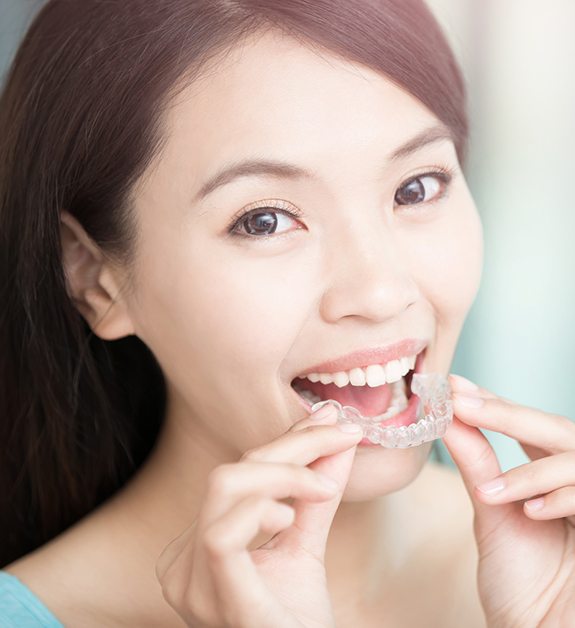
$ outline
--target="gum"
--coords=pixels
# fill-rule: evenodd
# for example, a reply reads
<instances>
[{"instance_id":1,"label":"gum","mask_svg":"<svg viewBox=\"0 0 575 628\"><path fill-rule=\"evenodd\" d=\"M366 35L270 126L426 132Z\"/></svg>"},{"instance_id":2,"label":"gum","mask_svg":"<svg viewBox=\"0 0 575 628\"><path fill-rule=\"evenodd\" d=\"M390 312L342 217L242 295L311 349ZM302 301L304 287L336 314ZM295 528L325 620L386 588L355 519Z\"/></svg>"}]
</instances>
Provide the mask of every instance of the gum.
<instances>
[{"instance_id":1,"label":"gum","mask_svg":"<svg viewBox=\"0 0 575 628\"><path fill-rule=\"evenodd\" d=\"M327 404L333 404L338 411L338 423L355 423L363 428L364 436L373 443L386 448L407 448L417 446L443 437L453 418L453 411L450 385L446 377L438 374L413 373L411 388L412 393L420 399L417 410L417 421L407 426L387 426L383 423L374 423L370 417L363 417L355 407L349 406L342 406L338 401L330 399L316 403L311 407L312 413Z\"/></svg>"}]
</instances>

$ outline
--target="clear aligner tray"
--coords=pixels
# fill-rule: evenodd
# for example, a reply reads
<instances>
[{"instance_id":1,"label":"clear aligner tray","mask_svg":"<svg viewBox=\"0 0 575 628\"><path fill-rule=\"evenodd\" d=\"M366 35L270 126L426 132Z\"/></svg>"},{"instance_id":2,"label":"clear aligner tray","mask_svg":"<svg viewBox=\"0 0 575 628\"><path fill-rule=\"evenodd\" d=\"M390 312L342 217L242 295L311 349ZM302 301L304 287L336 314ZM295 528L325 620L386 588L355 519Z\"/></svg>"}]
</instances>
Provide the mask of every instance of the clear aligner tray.
<instances>
[{"instance_id":1,"label":"clear aligner tray","mask_svg":"<svg viewBox=\"0 0 575 628\"><path fill-rule=\"evenodd\" d=\"M327 404L333 404L338 411L338 423L354 423L359 425L363 428L364 436L373 443L388 448L404 448L413 447L443 437L453 417L451 390L447 378L438 374L413 373L411 388L412 393L420 399L417 410L417 421L407 426L388 426L369 417L363 417L355 407L349 406L342 406L338 401L331 399L318 402L312 406L312 413Z\"/></svg>"}]
</instances>

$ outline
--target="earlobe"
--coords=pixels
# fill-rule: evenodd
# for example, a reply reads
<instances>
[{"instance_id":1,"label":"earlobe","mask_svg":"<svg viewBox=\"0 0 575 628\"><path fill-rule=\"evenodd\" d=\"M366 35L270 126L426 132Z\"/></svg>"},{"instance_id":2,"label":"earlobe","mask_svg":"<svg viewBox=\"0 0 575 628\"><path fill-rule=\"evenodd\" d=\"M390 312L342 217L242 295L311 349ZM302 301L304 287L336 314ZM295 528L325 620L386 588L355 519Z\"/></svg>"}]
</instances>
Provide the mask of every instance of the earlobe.
<instances>
[{"instance_id":1,"label":"earlobe","mask_svg":"<svg viewBox=\"0 0 575 628\"><path fill-rule=\"evenodd\" d=\"M69 212L61 211L61 236L62 260L68 293L76 308L97 336L105 340L113 340L134 334L134 328L123 297L118 277L118 272L114 273L110 263L99 248L88 235L80 223Z\"/></svg>"}]
</instances>

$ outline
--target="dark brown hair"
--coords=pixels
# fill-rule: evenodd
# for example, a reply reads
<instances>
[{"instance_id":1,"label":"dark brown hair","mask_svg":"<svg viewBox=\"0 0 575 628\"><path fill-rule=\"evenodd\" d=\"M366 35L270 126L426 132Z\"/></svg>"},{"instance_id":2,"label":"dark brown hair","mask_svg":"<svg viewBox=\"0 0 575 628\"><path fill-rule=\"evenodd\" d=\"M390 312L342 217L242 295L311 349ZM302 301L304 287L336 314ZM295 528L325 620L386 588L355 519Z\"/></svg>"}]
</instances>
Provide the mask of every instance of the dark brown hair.
<instances>
[{"instance_id":1,"label":"dark brown hair","mask_svg":"<svg viewBox=\"0 0 575 628\"><path fill-rule=\"evenodd\" d=\"M55 537L115 492L140 466L156 440L164 412L165 388L162 372L150 350L135 336L107 343L93 334L70 300L61 261L60 210L65 209L75 216L105 253L129 266L135 242L130 191L162 147L161 118L177 85L188 84L231 49L246 37L270 28L279 29L313 49L334 54L377 70L419 99L451 130L460 161L464 155L467 132L464 83L451 51L435 19L421 0L50 0L36 17L17 53L0 100L0 468L0 567Z\"/></svg>"}]
</instances>

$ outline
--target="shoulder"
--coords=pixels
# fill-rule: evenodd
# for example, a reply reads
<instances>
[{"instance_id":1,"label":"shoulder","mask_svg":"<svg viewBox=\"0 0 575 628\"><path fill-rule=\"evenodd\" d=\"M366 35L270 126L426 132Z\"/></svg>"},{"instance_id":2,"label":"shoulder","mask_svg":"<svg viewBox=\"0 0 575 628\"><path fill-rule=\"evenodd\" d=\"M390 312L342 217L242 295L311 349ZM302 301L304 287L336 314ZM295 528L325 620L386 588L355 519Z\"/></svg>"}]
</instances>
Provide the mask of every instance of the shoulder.
<instances>
[{"instance_id":1,"label":"shoulder","mask_svg":"<svg viewBox=\"0 0 575 628\"><path fill-rule=\"evenodd\" d=\"M121 541L134 535L128 533L120 538L108 520L101 520L85 521L69 529L45 545L5 567L5 571L17 577L50 611L63 625L86 628L124 628L131 625L141 628L183 626L178 615L165 603L152 566L140 561L137 555L126 548L132 544L139 546L141 539L137 537L127 543Z\"/></svg>"},{"instance_id":2,"label":"shoulder","mask_svg":"<svg viewBox=\"0 0 575 628\"><path fill-rule=\"evenodd\" d=\"M99 604L99 599L102 593L102 574L99 569L95 554L91 550L93 537L83 531L72 529L63 533L48 543L4 568L5 572L14 576L64 625L85 626L93 626L102 625L102 609L106 607ZM115 625L111 622L104 625Z\"/></svg>"}]
</instances>

